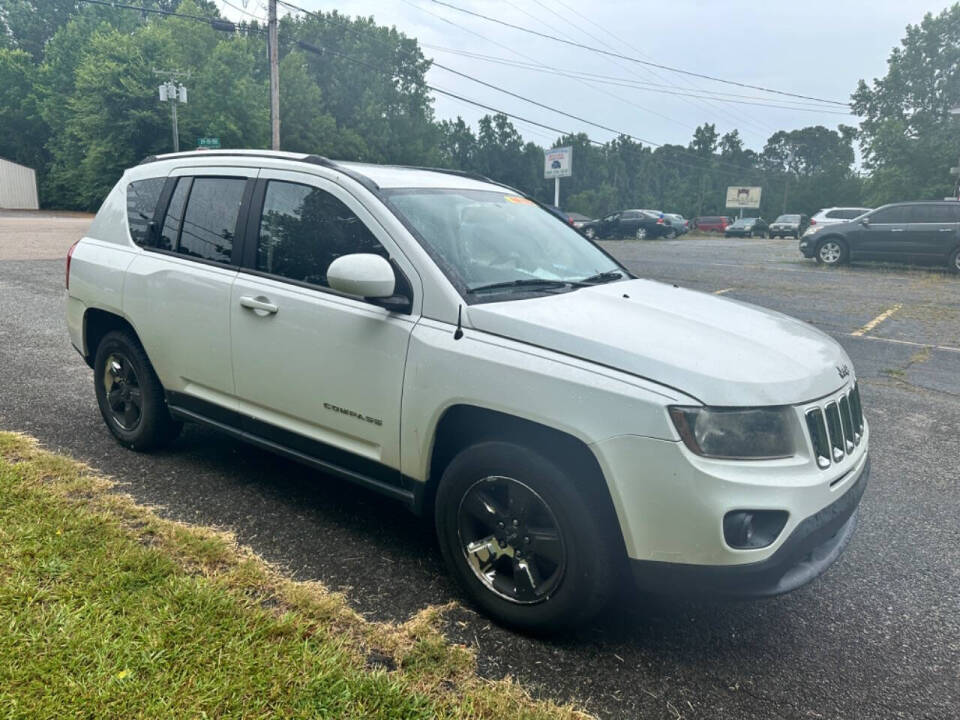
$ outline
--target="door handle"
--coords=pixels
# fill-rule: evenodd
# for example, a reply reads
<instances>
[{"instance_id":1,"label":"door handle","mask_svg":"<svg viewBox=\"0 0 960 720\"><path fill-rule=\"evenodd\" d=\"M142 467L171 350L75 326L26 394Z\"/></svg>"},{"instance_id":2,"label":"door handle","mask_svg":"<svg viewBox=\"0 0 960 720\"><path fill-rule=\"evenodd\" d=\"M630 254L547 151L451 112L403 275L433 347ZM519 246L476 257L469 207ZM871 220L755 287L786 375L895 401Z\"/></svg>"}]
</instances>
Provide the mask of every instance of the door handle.
<instances>
[{"instance_id":1,"label":"door handle","mask_svg":"<svg viewBox=\"0 0 960 720\"><path fill-rule=\"evenodd\" d=\"M954 229L950 228L943 228L939 229L939 232L954 232Z\"/></svg>"},{"instance_id":2,"label":"door handle","mask_svg":"<svg viewBox=\"0 0 960 720\"><path fill-rule=\"evenodd\" d=\"M891 232L903 232L906 230L903 228L893 228L892 227Z\"/></svg>"},{"instance_id":3,"label":"door handle","mask_svg":"<svg viewBox=\"0 0 960 720\"><path fill-rule=\"evenodd\" d=\"M248 309L269 314L275 314L279 310L278 306L268 301L267 298L259 297L242 296L239 301L241 306Z\"/></svg>"}]
</instances>

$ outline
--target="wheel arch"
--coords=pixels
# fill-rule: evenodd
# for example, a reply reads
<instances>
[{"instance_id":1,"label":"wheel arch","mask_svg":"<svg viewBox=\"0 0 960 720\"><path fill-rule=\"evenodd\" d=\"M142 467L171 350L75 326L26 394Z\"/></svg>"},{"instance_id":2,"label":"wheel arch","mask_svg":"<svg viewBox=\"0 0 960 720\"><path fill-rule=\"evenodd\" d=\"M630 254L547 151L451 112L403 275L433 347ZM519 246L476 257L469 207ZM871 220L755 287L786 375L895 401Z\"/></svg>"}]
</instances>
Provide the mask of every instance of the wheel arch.
<instances>
[{"instance_id":1,"label":"wheel arch","mask_svg":"<svg viewBox=\"0 0 960 720\"><path fill-rule=\"evenodd\" d=\"M140 338L132 324L125 318L114 312L95 307L91 307L84 312L83 323L83 358L88 365L92 368L97 348L105 335L113 330L122 330L130 333L140 343Z\"/></svg>"},{"instance_id":2,"label":"wheel arch","mask_svg":"<svg viewBox=\"0 0 960 720\"><path fill-rule=\"evenodd\" d=\"M456 404L446 409L438 420L435 428L425 483L415 499L415 510L431 518L437 488L444 471L453 458L466 447L484 441L499 440L522 445L541 453L548 459L570 470L580 489L595 500L595 510L602 513L603 526L615 531L617 546L626 558L626 548L619 522L607 484L598 460L584 441L564 431L507 413L467 404Z\"/></svg>"}]
</instances>

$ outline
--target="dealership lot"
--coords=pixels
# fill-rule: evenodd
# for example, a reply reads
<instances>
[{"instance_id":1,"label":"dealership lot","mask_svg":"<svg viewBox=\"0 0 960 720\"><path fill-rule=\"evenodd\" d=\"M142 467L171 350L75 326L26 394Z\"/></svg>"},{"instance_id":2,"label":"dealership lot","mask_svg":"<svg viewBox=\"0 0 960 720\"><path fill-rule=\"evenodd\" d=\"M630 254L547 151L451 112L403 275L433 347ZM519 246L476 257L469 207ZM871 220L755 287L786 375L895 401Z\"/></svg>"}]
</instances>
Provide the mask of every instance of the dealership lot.
<instances>
[{"instance_id":1,"label":"dealership lot","mask_svg":"<svg viewBox=\"0 0 960 720\"><path fill-rule=\"evenodd\" d=\"M637 274L757 304L800 317L834 336L849 352L861 380L866 414L872 424L873 477L862 507L860 528L846 554L823 578L789 596L753 604L643 598L626 587L603 622L567 637L546 641L523 638L493 627L469 610L453 610L448 627L451 637L475 647L482 672L495 676L510 674L554 698L576 700L602 717L685 718L869 718L950 716L960 702L960 443L960 278L939 270L866 265L827 270L799 257L794 240L735 240L692 238L673 241L604 243ZM444 571L429 529L393 503L199 428L188 429L170 451L142 456L119 449L103 426L93 398L91 374L69 344L63 324L63 255L89 219L17 214L0 217L0 428L27 431L52 448L67 451L117 477L140 501L163 506L172 517L232 528L244 543L303 578L317 579L345 593L357 610L376 618L402 620L426 605L458 598Z\"/></svg>"}]
</instances>

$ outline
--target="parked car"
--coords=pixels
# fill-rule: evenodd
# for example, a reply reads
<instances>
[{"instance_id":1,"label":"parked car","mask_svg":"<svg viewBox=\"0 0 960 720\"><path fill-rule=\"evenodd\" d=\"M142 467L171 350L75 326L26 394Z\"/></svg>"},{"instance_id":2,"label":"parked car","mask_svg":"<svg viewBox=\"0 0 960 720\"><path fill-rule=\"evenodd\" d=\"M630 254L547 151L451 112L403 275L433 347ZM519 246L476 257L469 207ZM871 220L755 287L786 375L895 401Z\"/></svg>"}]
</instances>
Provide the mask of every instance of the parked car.
<instances>
[{"instance_id":1,"label":"parked car","mask_svg":"<svg viewBox=\"0 0 960 720\"><path fill-rule=\"evenodd\" d=\"M566 223L572 226L574 225L574 222L568 213L553 205L544 205L545 208L552 214Z\"/></svg>"},{"instance_id":2,"label":"parked car","mask_svg":"<svg viewBox=\"0 0 960 720\"><path fill-rule=\"evenodd\" d=\"M810 220L807 232L811 231L818 226L843 223L856 218L870 211L872 208L854 207L832 207L822 209L813 215Z\"/></svg>"},{"instance_id":3,"label":"parked car","mask_svg":"<svg viewBox=\"0 0 960 720\"><path fill-rule=\"evenodd\" d=\"M769 226L769 237L774 238L785 237L791 237L798 239L807 228L809 224L809 219L806 215L800 214L785 214L780 216Z\"/></svg>"},{"instance_id":4,"label":"parked car","mask_svg":"<svg viewBox=\"0 0 960 720\"><path fill-rule=\"evenodd\" d=\"M817 226L802 237L798 247L803 255L825 265L836 265L859 259L873 259L945 264L954 272L960 272L960 202L911 202L886 205L847 222Z\"/></svg>"},{"instance_id":5,"label":"parked car","mask_svg":"<svg viewBox=\"0 0 960 720\"><path fill-rule=\"evenodd\" d=\"M749 217L738 219L724 230L725 237L745 237L749 238L760 237L764 237L767 229L767 224L761 217Z\"/></svg>"},{"instance_id":6,"label":"parked car","mask_svg":"<svg viewBox=\"0 0 960 720\"><path fill-rule=\"evenodd\" d=\"M152 157L123 173L84 236L68 252L66 317L71 341L91 368L96 401L107 427L123 447L144 452L171 442L186 421L197 423L318 469L316 492L338 477L383 494L432 519L447 568L478 607L500 623L527 630L583 626L611 594L626 566L643 587L763 597L793 590L825 571L850 541L869 472L869 437L852 364L841 345L809 324L761 308L631 275L624 266L525 196L487 179L449 171L335 162L313 155L259 151L209 151Z\"/></svg>"},{"instance_id":7,"label":"parked car","mask_svg":"<svg viewBox=\"0 0 960 720\"><path fill-rule=\"evenodd\" d=\"M567 217L575 228L580 229L584 226L584 224L592 222L593 219L578 213L568 211L566 214Z\"/></svg>"},{"instance_id":8,"label":"parked car","mask_svg":"<svg viewBox=\"0 0 960 720\"><path fill-rule=\"evenodd\" d=\"M689 223L681 214L666 213L665 218L674 232L666 235L668 237L675 237L683 235L689 231Z\"/></svg>"},{"instance_id":9,"label":"parked car","mask_svg":"<svg viewBox=\"0 0 960 720\"><path fill-rule=\"evenodd\" d=\"M702 232L724 232L727 227L733 223L732 218L725 216L703 216L694 219L693 224L695 229Z\"/></svg>"},{"instance_id":10,"label":"parked car","mask_svg":"<svg viewBox=\"0 0 960 720\"><path fill-rule=\"evenodd\" d=\"M665 236L671 233L672 229L663 216L663 212L638 209L632 209L610 214L603 218L584 224L581 229L588 238L614 238L633 237L639 240L651 239Z\"/></svg>"}]
</instances>

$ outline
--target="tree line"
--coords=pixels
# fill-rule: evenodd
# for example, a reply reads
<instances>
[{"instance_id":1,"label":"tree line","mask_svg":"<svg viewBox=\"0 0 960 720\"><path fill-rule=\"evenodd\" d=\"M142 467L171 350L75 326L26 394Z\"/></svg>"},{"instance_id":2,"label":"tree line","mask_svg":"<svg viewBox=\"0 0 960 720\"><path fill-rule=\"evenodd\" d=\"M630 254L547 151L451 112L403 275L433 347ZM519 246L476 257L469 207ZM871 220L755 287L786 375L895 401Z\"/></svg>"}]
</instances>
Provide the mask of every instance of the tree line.
<instances>
[{"instance_id":1,"label":"tree line","mask_svg":"<svg viewBox=\"0 0 960 720\"><path fill-rule=\"evenodd\" d=\"M264 28L253 21L228 34L196 20L120 9L70 0L6 0L0 11L0 156L38 169L42 205L53 208L94 210L123 171L148 155L171 151L169 107L157 100L158 70L188 71L189 102L179 108L180 137L185 148L198 136L217 136L225 147L269 147L268 72ZM552 146L573 146L574 176L561 182L561 207L595 217L626 207L652 207L692 216L724 213L725 188L730 185L763 186L762 216L773 217L783 211L811 213L827 205L877 205L897 200L940 198L954 193L949 171L960 151L953 139L959 122L949 111L960 103L960 78L953 70L960 52L960 3L907 28L904 40L889 56L887 76L868 84L862 80L852 95L852 109L862 119L859 126L811 127L773 133L760 151L747 148L736 130L720 135L712 123L699 125L688 144L653 147L624 136L599 144L585 134L561 135ZM543 180L543 147L525 140L507 115L487 114L473 128L462 120L437 120L425 76L430 64L416 40L367 18L351 18L335 12L282 17L280 27L281 148L342 159L453 168L480 173L552 203L552 182ZM145 0L142 7L208 18L220 17L215 4L206 0ZM863 170L856 168L854 146L859 142ZM307 52L312 46L332 52Z\"/></svg>"}]
</instances>

